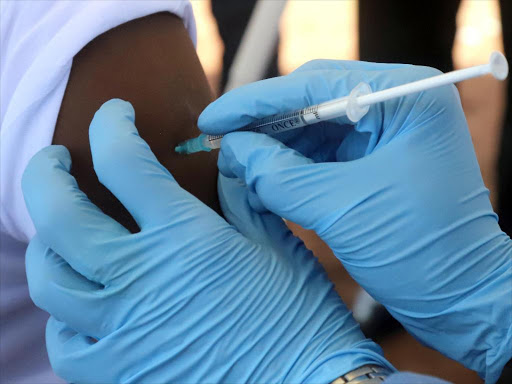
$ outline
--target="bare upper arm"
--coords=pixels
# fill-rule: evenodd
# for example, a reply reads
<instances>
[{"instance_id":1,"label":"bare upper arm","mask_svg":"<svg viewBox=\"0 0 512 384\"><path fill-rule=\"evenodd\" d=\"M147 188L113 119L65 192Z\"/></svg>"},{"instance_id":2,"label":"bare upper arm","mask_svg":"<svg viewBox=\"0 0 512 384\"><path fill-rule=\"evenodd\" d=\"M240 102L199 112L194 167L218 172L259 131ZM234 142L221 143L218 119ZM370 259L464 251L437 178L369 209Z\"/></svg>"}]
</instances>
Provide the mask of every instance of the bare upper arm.
<instances>
[{"instance_id":1,"label":"bare upper arm","mask_svg":"<svg viewBox=\"0 0 512 384\"><path fill-rule=\"evenodd\" d=\"M136 111L136 125L142 138L146 140L161 163L169 169L180 185L214 209L218 210L216 183L216 156L211 153L203 153L190 156L181 156L174 153L173 149L176 143L199 134L196 124L199 114L213 98L193 45L181 20L177 17L168 13L159 13L126 23L99 36L82 49L75 57L56 126L53 143L65 145L70 151L73 160L72 171L81 189L105 212L133 231L137 230L136 224L121 204L97 179L93 169L88 136L88 127L96 110L106 101L112 98L120 98L131 102Z\"/></svg>"}]
</instances>

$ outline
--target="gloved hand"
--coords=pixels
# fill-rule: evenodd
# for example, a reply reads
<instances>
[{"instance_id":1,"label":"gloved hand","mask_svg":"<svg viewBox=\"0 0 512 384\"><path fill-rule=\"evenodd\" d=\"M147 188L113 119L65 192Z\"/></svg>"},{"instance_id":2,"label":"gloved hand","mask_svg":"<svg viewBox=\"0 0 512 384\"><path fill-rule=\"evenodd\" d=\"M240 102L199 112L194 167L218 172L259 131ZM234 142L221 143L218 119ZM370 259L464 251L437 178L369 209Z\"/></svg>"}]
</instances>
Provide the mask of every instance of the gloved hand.
<instances>
[{"instance_id":1,"label":"gloved hand","mask_svg":"<svg viewBox=\"0 0 512 384\"><path fill-rule=\"evenodd\" d=\"M368 363L391 367L382 356L380 348L364 337L311 253L290 232L279 217L269 213L257 214L248 206L246 188L236 180L220 177L219 194L226 221L179 186L139 136L134 124L134 110L128 102L111 99L97 112L90 126L90 140L95 170L100 180L129 209L142 231L132 234L93 205L79 189L69 170L72 162L65 147L51 146L41 151L32 159L23 176L23 188L28 208L38 233L29 246L26 257L28 282L33 302L52 315L47 326L47 345L51 363L58 375L69 381L79 383L237 383L304 382L327 383L347 372Z\"/></svg>"},{"instance_id":2,"label":"gloved hand","mask_svg":"<svg viewBox=\"0 0 512 384\"><path fill-rule=\"evenodd\" d=\"M219 160L220 172L226 176L243 180L249 188L251 205L260 211L268 210L317 233L330 247L355 279L419 340L476 371L490 382L496 381L504 364L512 357L512 248L510 238L500 230L483 182L458 94L454 86L446 86L371 106L368 114L353 126L345 117L288 132L274 138L260 134L246 132L230 133L223 139ZM308 63L290 75L263 81L233 90L208 106L199 118L199 128L207 134L222 134L238 129L260 118L297 109L347 95L361 81L367 82L376 91L438 74L436 70L427 67L322 60Z\"/></svg>"}]
</instances>

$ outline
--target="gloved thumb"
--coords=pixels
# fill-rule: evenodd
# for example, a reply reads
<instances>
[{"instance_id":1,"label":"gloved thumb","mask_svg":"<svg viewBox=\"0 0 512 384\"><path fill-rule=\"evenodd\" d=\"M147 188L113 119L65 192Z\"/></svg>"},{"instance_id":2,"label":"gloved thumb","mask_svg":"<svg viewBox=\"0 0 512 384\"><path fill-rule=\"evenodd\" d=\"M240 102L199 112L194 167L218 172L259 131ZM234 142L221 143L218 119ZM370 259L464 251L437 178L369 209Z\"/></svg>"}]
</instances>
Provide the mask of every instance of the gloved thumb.
<instances>
[{"instance_id":1,"label":"gloved thumb","mask_svg":"<svg viewBox=\"0 0 512 384\"><path fill-rule=\"evenodd\" d=\"M327 202L333 201L331 196L332 192L326 187L333 178L333 173L340 167L340 163L316 163L275 139L263 134L248 132L233 132L225 136L222 141L218 164L220 172L226 177L242 179L248 187L250 192L248 199L253 209L257 211L268 210L286 219L294 222L306 228L321 231L320 223L327 223L326 218L331 215L332 209Z\"/></svg>"}]
</instances>

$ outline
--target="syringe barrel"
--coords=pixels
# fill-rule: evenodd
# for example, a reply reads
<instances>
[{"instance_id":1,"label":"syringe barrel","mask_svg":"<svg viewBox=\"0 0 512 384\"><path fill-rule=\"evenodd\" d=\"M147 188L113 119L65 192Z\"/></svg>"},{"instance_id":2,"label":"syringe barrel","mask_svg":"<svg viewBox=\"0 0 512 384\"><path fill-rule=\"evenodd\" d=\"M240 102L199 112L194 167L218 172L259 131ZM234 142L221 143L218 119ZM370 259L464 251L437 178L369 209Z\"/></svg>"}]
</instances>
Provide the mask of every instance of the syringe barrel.
<instances>
[{"instance_id":1,"label":"syringe barrel","mask_svg":"<svg viewBox=\"0 0 512 384\"><path fill-rule=\"evenodd\" d=\"M274 115L257 121L241 129L241 131L248 131L273 135L286 131L299 128L311 124L312 118L305 113L308 108L307 108L285 114Z\"/></svg>"},{"instance_id":2,"label":"syringe barrel","mask_svg":"<svg viewBox=\"0 0 512 384\"><path fill-rule=\"evenodd\" d=\"M365 107L361 108L356 103L356 98L361 96L366 95L372 91L368 84L364 83L360 83L352 91L350 95L288 113L284 114L278 114L258 120L237 131L247 131L275 135L287 131L303 127L309 125L347 115L347 112L351 106L349 117L353 122L357 122L369 109ZM203 139L203 146L213 149L220 148L223 135L211 136L213 135L206 135Z\"/></svg>"},{"instance_id":3,"label":"syringe barrel","mask_svg":"<svg viewBox=\"0 0 512 384\"><path fill-rule=\"evenodd\" d=\"M262 133L272 135L282 132L299 128L317 122L317 118L315 116L315 111L312 111L310 106L301 110L283 115L274 115L257 121L237 131L244 131ZM220 148L221 142L223 135L205 135L203 139L203 145L212 149ZM318 108L318 105L312 108Z\"/></svg>"},{"instance_id":4,"label":"syringe barrel","mask_svg":"<svg viewBox=\"0 0 512 384\"><path fill-rule=\"evenodd\" d=\"M332 119L346 115L349 97L343 97L337 99L301 109L287 114L277 114L257 121L239 130L242 131L249 131L274 135L286 131L292 130L323 121Z\"/></svg>"}]
</instances>

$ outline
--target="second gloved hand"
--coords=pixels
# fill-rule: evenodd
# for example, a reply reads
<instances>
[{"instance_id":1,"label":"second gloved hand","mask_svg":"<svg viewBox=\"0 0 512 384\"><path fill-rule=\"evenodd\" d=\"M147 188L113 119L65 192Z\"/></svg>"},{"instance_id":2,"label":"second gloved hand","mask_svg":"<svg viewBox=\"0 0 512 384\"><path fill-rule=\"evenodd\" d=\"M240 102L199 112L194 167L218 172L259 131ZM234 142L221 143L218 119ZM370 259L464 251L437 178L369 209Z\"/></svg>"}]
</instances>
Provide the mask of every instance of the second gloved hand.
<instances>
[{"instance_id":1,"label":"second gloved hand","mask_svg":"<svg viewBox=\"0 0 512 384\"><path fill-rule=\"evenodd\" d=\"M330 247L355 279L418 339L475 370L490 382L496 381L504 364L512 357L512 247L509 237L501 231L484 186L459 98L455 86L446 86L371 106L368 114L355 125L342 118L287 132L273 138L260 134L245 132L228 133L263 117L295 110L347 95L359 82L366 82L376 91L439 74L436 70L426 67L322 60L308 63L290 75L263 81L233 90L208 106L199 119L199 129L208 134L227 134L222 141L219 167L224 176L242 179L251 190L250 201L253 207L261 211L269 210L306 228L315 230Z\"/></svg>"},{"instance_id":2,"label":"second gloved hand","mask_svg":"<svg viewBox=\"0 0 512 384\"><path fill-rule=\"evenodd\" d=\"M93 205L79 189L69 171L71 163L67 149L57 146L45 148L31 160L23 179L24 195L38 234L32 241L27 252L27 273L31 296L36 304L52 315L47 325L47 345L51 363L57 373L70 382L83 383L327 383L347 372L366 364L389 366L376 345L364 337L311 253L292 235L280 218L268 212L260 215L254 212L247 202L247 189L237 180L220 177L219 194L226 221L179 186L168 171L159 163L147 145L137 134L133 106L120 100L110 100L96 113L90 128L90 140L95 170L100 180L129 209L142 231L132 234Z\"/></svg>"}]
</instances>

